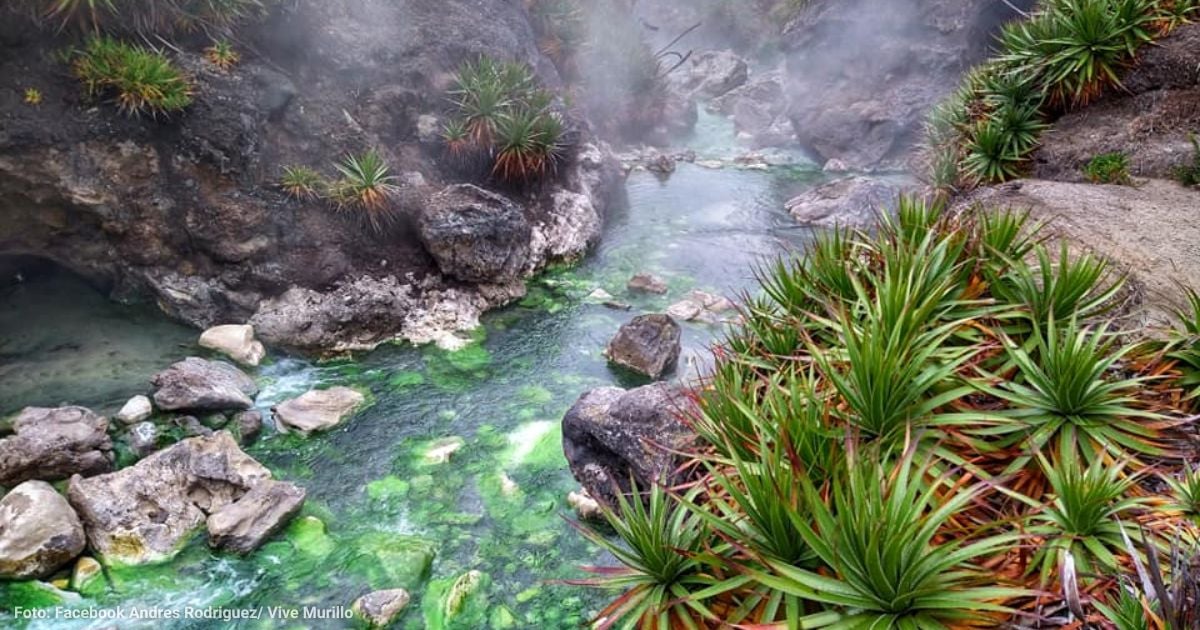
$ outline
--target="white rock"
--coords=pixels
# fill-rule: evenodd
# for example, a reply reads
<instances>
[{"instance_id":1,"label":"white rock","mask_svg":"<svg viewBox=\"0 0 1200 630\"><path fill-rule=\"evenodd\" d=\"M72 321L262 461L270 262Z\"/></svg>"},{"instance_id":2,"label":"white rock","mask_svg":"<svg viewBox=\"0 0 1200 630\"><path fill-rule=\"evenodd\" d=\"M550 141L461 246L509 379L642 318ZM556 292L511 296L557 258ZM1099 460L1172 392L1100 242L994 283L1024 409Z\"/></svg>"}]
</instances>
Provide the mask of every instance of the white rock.
<instances>
[{"instance_id":1,"label":"white rock","mask_svg":"<svg viewBox=\"0 0 1200 630\"><path fill-rule=\"evenodd\" d=\"M327 430L336 426L352 415L357 408L365 402L365 396L352 388L339 386L323 390L311 390L300 396L277 405L274 409L274 417L281 430L295 430L306 435L315 431Z\"/></svg>"},{"instance_id":2,"label":"white rock","mask_svg":"<svg viewBox=\"0 0 1200 630\"><path fill-rule=\"evenodd\" d=\"M465 442L462 437L455 436L443 438L433 442L424 454L424 460L426 464L443 464L448 462L453 455L465 446Z\"/></svg>"},{"instance_id":3,"label":"white rock","mask_svg":"<svg viewBox=\"0 0 1200 630\"><path fill-rule=\"evenodd\" d=\"M133 425L144 421L152 415L153 410L151 401L147 396L141 395L137 395L127 401L115 416L117 420L126 425Z\"/></svg>"},{"instance_id":4,"label":"white rock","mask_svg":"<svg viewBox=\"0 0 1200 630\"><path fill-rule=\"evenodd\" d=\"M674 318L686 321L691 321L697 319L701 314L703 310L703 306L689 299L675 303L667 308L667 314Z\"/></svg>"},{"instance_id":5,"label":"white rock","mask_svg":"<svg viewBox=\"0 0 1200 630\"><path fill-rule=\"evenodd\" d=\"M257 366L265 355L265 349L262 343L256 340L253 325L220 325L208 329L203 332L198 342L200 346L223 353L241 364L251 366Z\"/></svg>"},{"instance_id":6,"label":"white rock","mask_svg":"<svg viewBox=\"0 0 1200 630\"><path fill-rule=\"evenodd\" d=\"M613 300L615 298L609 293L601 288L597 288L586 297L591 300L602 302Z\"/></svg>"},{"instance_id":7,"label":"white rock","mask_svg":"<svg viewBox=\"0 0 1200 630\"><path fill-rule=\"evenodd\" d=\"M568 504L574 509L580 518L587 520L603 520L603 511L599 503L589 495L586 489L582 489L577 492L573 491L568 494L567 499Z\"/></svg>"}]
</instances>

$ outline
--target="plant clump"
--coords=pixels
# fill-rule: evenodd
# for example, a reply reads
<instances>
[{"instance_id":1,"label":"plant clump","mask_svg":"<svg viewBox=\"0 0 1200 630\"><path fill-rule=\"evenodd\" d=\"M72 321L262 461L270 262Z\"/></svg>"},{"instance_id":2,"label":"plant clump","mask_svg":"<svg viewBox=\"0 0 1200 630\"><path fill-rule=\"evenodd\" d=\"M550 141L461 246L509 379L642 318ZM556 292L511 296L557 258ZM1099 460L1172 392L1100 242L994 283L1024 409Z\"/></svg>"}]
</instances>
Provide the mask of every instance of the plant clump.
<instances>
[{"instance_id":1,"label":"plant clump","mask_svg":"<svg viewBox=\"0 0 1200 630\"><path fill-rule=\"evenodd\" d=\"M179 69L161 52L107 37L90 37L82 49L74 52L72 68L74 75L82 82L89 97L111 96L121 111L130 116L148 115L155 117L181 111L192 103L192 85Z\"/></svg>"},{"instance_id":2,"label":"plant clump","mask_svg":"<svg viewBox=\"0 0 1200 630\"><path fill-rule=\"evenodd\" d=\"M1093 157L1084 168L1084 173L1091 182L1101 184L1114 184L1127 185L1131 184L1128 156L1122 152L1110 152Z\"/></svg>"},{"instance_id":3,"label":"plant clump","mask_svg":"<svg viewBox=\"0 0 1200 630\"><path fill-rule=\"evenodd\" d=\"M324 178L315 170L309 167L293 165L284 167L282 176L279 183L281 189L289 196L298 200L312 200L317 198L323 193L326 184Z\"/></svg>"},{"instance_id":4,"label":"plant clump","mask_svg":"<svg viewBox=\"0 0 1200 630\"><path fill-rule=\"evenodd\" d=\"M957 92L931 113L926 128L927 179L939 189L955 189L1005 181L1022 175L1048 119L1056 114L1086 105L1111 88L1122 88L1120 77L1133 62L1139 49L1197 15L1200 5L1191 1L1160 2L1155 0L1053 0L1043 3L1028 19L1015 21L1005 26L999 37L997 55L969 74Z\"/></svg>"},{"instance_id":5,"label":"plant clump","mask_svg":"<svg viewBox=\"0 0 1200 630\"><path fill-rule=\"evenodd\" d=\"M395 198L400 188L386 161L377 150L371 149L363 153L347 155L342 161L333 165L337 175L330 180L309 166L295 165L285 167L278 183L280 189L291 198L300 201L323 199L331 205L335 211L361 219L372 231L383 232L395 219L396 203Z\"/></svg>"},{"instance_id":6,"label":"plant clump","mask_svg":"<svg viewBox=\"0 0 1200 630\"><path fill-rule=\"evenodd\" d=\"M553 174L565 156L567 144L567 131L561 114L554 109L554 95L538 87L531 71L525 64L498 61L488 57L482 57L477 61L464 64L459 71L451 94L455 109L455 117L443 127L443 137L449 156L461 164L468 164L481 158L490 164L491 175L510 183L529 183Z\"/></svg>"},{"instance_id":7,"label":"plant clump","mask_svg":"<svg viewBox=\"0 0 1200 630\"><path fill-rule=\"evenodd\" d=\"M43 102L43 95L40 90L30 87L32 88L26 88L23 93L23 101L25 104L37 106Z\"/></svg>"},{"instance_id":8,"label":"plant clump","mask_svg":"<svg viewBox=\"0 0 1200 630\"><path fill-rule=\"evenodd\" d=\"M1176 354L1197 347L1194 335L1159 346L1129 343L1106 318L1119 301L1122 284L1103 261L1047 246L1048 237L1027 213L975 210L951 216L941 203L905 198L877 233L836 230L818 236L801 260L779 262L759 271L764 295L747 299L742 323L718 346L712 375L682 412L702 444L686 453L682 485L636 490L606 511L608 520L625 545L606 543L624 568L599 570L582 584L621 592L597 620L601 627L990 628L1015 624L1058 627L1123 611L1121 584L1192 579L1186 570L1155 564L1161 551L1178 543L1178 558L1200 558L1195 510L1200 477L1185 463L1190 405ZM1153 598L1173 601L1172 614L1194 615L1199 604L1162 587Z\"/></svg>"},{"instance_id":9,"label":"plant clump","mask_svg":"<svg viewBox=\"0 0 1200 630\"><path fill-rule=\"evenodd\" d=\"M33 15L38 19L62 29L67 28L95 33L139 33L145 35L163 35L172 33L226 28L244 20L264 14L268 0L15 0L14 6Z\"/></svg>"},{"instance_id":10,"label":"plant clump","mask_svg":"<svg viewBox=\"0 0 1200 630\"><path fill-rule=\"evenodd\" d=\"M233 49L231 44L225 40L217 40L204 50L205 58L212 64L223 70L227 71L240 62L240 53Z\"/></svg>"}]
</instances>

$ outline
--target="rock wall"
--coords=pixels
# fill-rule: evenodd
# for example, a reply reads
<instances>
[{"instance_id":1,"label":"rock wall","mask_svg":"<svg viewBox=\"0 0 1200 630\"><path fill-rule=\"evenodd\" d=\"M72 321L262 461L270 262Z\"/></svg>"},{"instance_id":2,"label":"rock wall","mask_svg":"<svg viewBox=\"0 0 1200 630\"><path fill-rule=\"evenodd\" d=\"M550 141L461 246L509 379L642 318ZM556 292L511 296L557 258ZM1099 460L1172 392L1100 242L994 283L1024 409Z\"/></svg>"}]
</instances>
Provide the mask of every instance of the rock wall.
<instances>
[{"instance_id":1,"label":"rock wall","mask_svg":"<svg viewBox=\"0 0 1200 630\"><path fill-rule=\"evenodd\" d=\"M221 71L199 57L207 38L182 39L176 61L195 79L195 103L180 115L154 120L125 118L109 103L88 101L55 54L73 40L6 14L0 25L0 260L22 255L49 259L88 278L119 299L151 298L172 316L197 326L256 320L265 341L309 351L370 347L391 338L434 340L451 328L474 325L480 312L523 293L520 277L468 282L444 277L414 226L439 190L467 179L445 164L435 127L448 108L446 93L458 64L483 54L528 63L549 88L562 84L553 66L538 50L522 4L500 0L351 0L339 3L303 0L280 5L265 22L242 29L235 44L244 60L230 72ZM552 182L527 190L506 189L484 182L512 200L539 239L523 252L522 273L540 269L548 260L578 256L598 237L608 200L616 189L617 169L604 146L591 138L586 121L574 119L577 148ZM373 147L381 152L400 179L399 219L380 234L318 202L288 200L275 186L284 166L302 163L329 174L335 161ZM26 87L44 94L40 106L21 102Z\"/></svg>"},{"instance_id":2,"label":"rock wall","mask_svg":"<svg viewBox=\"0 0 1200 630\"><path fill-rule=\"evenodd\" d=\"M990 0L815 0L786 27L783 39L787 57L785 79L791 119L800 143L822 160L837 160L851 169L888 169L904 167L921 137L924 119L931 107L952 92L967 69L986 58L994 34L1005 21L1017 15L1009 5L1027 9L1034 1L1020 0L1009 3Z\"/></svg>"}]
</instances>

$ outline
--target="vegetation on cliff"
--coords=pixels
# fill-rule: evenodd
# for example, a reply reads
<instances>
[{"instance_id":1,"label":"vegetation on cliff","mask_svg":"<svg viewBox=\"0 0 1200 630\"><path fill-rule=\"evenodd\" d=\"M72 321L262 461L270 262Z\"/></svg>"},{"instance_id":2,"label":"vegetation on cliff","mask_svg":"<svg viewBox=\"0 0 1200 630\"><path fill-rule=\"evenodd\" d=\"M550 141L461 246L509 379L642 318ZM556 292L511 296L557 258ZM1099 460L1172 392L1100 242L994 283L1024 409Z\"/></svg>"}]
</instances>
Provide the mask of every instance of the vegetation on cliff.
<instances>
[{"instance_id":1,"label":"vegetation on cliff","mask_svg":"<svg viewBox=\"0 0 1200 630\"><path fill-rule=\"evenodd\" d=\"M1125 610L1128 585L1190 579L1185 571L1160 564L1167 550L1188 558L1200 532L1190 516L1195 473L1187 466L1186 425L1192 412L1198 339L1187 325L1162 344L1132 343L1111 319L1123 305L1123 280L1100 259L1049 246L1046 235L1021 212L980 210L955 217L938 204L907 199L878 233L834 231L819 237L802 261L779 263L760 274L765 296L747 300L743 322L717 350L715 371L686 417L708 446L688 454L691 482L650 491L645 507L630 498L607 516L627 545L614 553L625 568L601 570L585 584L624 591L600 616L603 627L704 627L719 622L776 627L995 627L1010 619L1040 623L1072 616L1100 624L1109 610ZM1145 586L1145 610L1182 628L1194 618L1196 602Z\"/></svg>"}]
</instances>

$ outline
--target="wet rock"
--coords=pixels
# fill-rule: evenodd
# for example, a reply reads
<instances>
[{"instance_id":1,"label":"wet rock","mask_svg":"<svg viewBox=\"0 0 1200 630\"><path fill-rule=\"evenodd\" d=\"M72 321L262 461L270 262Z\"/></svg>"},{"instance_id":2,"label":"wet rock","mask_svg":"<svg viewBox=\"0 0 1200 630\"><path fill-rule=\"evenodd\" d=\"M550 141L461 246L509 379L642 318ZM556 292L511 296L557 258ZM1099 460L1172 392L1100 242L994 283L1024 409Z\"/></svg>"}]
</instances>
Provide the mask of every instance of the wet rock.
<instances>
[{"instance_id":1,"label":"wet rock","mask_svg":"<svg viewBox=\"0 0 1200 630\"><path fill-rule=\"evenodd\" d=\"M587 295L587 299L603 303L613 300L615 298L609 293L601 288L597 288Z\"/></svg>"},{"instance_id":2,"label":"wet rock","mask_svg":"<svg viewBox=\"0 0 1200 630\"><path fill-rule=\"evenodd\" d=\"M673 368L678 359L681 347L681 328L669 315L652 314L639 316L622 326L607 348L606 355L610 362L655 379L660 378L664 373Z\"/></svg>"},{"instance_id":3,"label":"wet rock","mask_svg":"<svg viewBox=\"0 0 1200 630\"><path fill-rule=\"evenodd\" d=\"M849 171L850 169L844 161L836 158L831 158L825 162L821 170L826 173L844 173Z\"/></svg>"},{"instance_id":4,"label":"wet rock","mask_svg":"<svg viewBox=\"0 0 1200 630\"><path fill-rule=\"evenodd\" d=\"M489 575L477 570L470 570L454 579L437 580L432 583L426 596L431 602L424 607L426 627L482 627L486 625L485 615L488 604L488 592L491 581ZM437 596L430 599L430 593Z\"/></svg>"},{"instance_id":5,"label":"wet rock","mask_svg":"<svg viewBox=\"0 0 1200 630\"><path fill-rule=\"evenodd\" d=\"M35 479L50 481L65 479L74 474L93 475L110 471L112 467L112 444L107 432L108 420L83 407L71 406L56 408L27 407L20 412L13 422L13 435L0 440L0 486L11 487L28 480Z\"/></svg>"},{"instance_id":6,"label":"wet rock","mask_svg":"<svg viewBox=\"0 0 1200 630\"><path fill-rule=\"evenodd\" d=\"M671 156L664 154L658 154L647 160L645 167L648 171L664 175L668 175L675 172L676 168L676 162Z\"/></svg>"},{"instance_id":7,"label":"wet rock","mask_svg":"<svg viewBox=\"0 0 1200 630\"><path fill-rule=\"evenodd\" d=\"M102 593L107 586L102 566L98 561L88 556L83 556L76 561L70 581L70 588L77 593L90 597Z\"/></svg>"},{"instance_id":8,"label":"wet rock","mask_svg":"<svg viewBox=\"0 0 1200 630\"><path fill-rule=\"evenodd\" d=\"M45 481L27 481L18 485L0 500L0 580L20 580L46 577L82 553L86 543L83 528L78 517L66 500Z\"/></svg>"},{"instance_id":9,"label":"wet rock","mask_svg":"<svg viewBox=\"0 0 1200 630\"><path fill-rule=\"evenodd\" d=\"M206 522L210 546L242 554L247 554L257 549L271 536L284 527L302 508L306 494L305 490L288 482L265 480L254 486L238 500L223 507L209 515Z\"/></svg>"},{"instance_id":10,"label":"wet rock","mask_svg":"<svg viewBox=\"0 0 1200 630\"><path fill-rule=\"evenodd\" d=\"M384 628L390 625L404 610L409 604L411 597L407 590L401 589L389 589L370 593L357 599L351 607L352 611L360 617L372 628Z\"/></svg>"},{"instance_id":11,"label":"wet rock","mask_svg":"<svg viewBox=\"0 0 1200 630\"><path fill-rule=\"evenodd\" d=\"M749 70L747 62L728 49L720 51L706 51L693 57L689 76L685 83L685 88L695 95L710 98L719 97L747 82Z\"/></svg>"},{"instance_id":12,"label":"wet rock","mask_svg":"<svg viewBox=\"0 0 1200 630\"><path fill-rule=\"evenodd\" d=\"M233 365L219 361L212 361L196 357L188 357L154 376L152 382L156 390L153 395L154 403L161 409L172 411L179 410L212 411L241 410L250 408L253 404L252 398L259 390L251 378Z\"/></svg>"},{"instance_id":13,"label":"wet rock","mask_svg":"<svg viewBox=\"0 0 1200 630\"><path fill-rule=\"evenodd\" d=\"M339 386L323 390L312 390L296 398L283 402L273 408L274 417L281 430L294 430L306 435L316 431L328 430L336 426L351 416L357 408L365 402L365 397L355 389Z\"/></svg>"},{"instance_id":14,"label":"wet rock","mask_svg":"<svg viewBox=\"0 0 1200 630\"><path fill-rule=\"evenodd\" d=\"M159 436L159 432L157 426L150 422L141 422L129 428L127 432L127 441L130 448L139 458L145 457L157 450L157 444Z\"/></svg>"},{"instance_id":15,"label":"wet rock","mask_svg":"<svg viewBox=\"0 0 1200 630\"><path fill-rule=\"evenodd\" d=\"M436 116L429 114L422 114L417 117L416 127L418 140L422 143L427 144L435 144L441 141L441 124L439 120Z\"/></svg>"},{"instance_id":16,"label":"wet rock","mask_svg":"<svg viewBox=\"0 0 1200 630\"><path fill-rule=\"evenodd\" d=\"M688 294L687 299L699 304L705 310L714 314L720 314L725 313L736 308L733 302L727 298L723 296L698 290L693 290Z\"/></svg>"},{"instance_id":17,"label":"wet rock","mask_svg":"<svg viewBox=\"0 0 1200 630\"><path fill-rule=\"evenodd\" d=\"M795 140L795 134L787 115L787 101L781 72L773 72L755 78L744 85L712 101L709 108L732 117L737 134L743 135L756 147L791 145Z\"/></svg>"},{"instance_id":18,"label":"wet rock","mask_svg":"<svg viewBox=\"0 0 1200 630\"><path fill-rule=\"evenodd\" d=\"M853 176L827 183L812 189L786 202L785 207L798 223L805 226L867 228L876 224L880 217L894 212L898 197L903 190L900 186L881 180L857 176Z\"/></svg>"},{"instance_id":19,"label":"wet rock","mask_svg":"<svg viewBox=\"0 0 1200 630\"><path fill-rule=\"evenodd\" d=\"M213 430L217 430L225 427L229 421L229 417L222 413L217 412L215 413L205 414L199 417L199 422L206 427Z\"/></svg>"},{"instance_id":20,"label":"wet rock","mask_svg":"<svg viewBox=\"0 0 1200 630\"><path fill-rule=\"evenodd\" d=\"M423 456L424 463L436 465L448 463L453 455L462 449L466 445L462 437L455 436L435 440L426 450Z\"/></svg>"},{"instance_id":21,"label":"wet rock","mask_svg":"<svg viewBox=\"0 0 1200 630\"><path fill-rule=\"evenodd\" d=\"M449 186L431 198L418 219L418 228L422 243L436 261L442 273L465 282L499 282L519 279L529 258L532 228L518 205L502 195L468 184Z\"/></svg>"},{"instance_id":22,"label":"wet rock","mask_svg":"<svg viewBox=\"0 0 1200 630\"><path fill-rule=\"evenodd\" d=\"M201 334L198 344L202 347L222 353L239 363L249 366L257 366L265 356L265 349L262 343L256 340L253 325L219 325L206 330Z\"/></svg>"},{"instance_id":23,"label":"wet rock","mask_svg":"<svg viewBox=\"0 0 1200 630\"><path fill-rule=\"evenodd\" d=\"M233 422L239 442L243 446L251 444L257 440L261 433L263 425L263 417L262 413L256 410L248 410L234 414Z\"/></svg>"},{"instance_id":24,"label":"wet rock","mask_svg":"<svg viewBox=\"0 0 1200 630\"><path fill-rule=\"evenodd\" d=\"M373 588L404 588L411 591L421 587L428 576L436 553L437 545L426 540L389 531L377 531L362 535L356 540L358 562L379 567L369 581Z\"/></svg>"},{"instance_id":25,"label":"wet rock","mask_svg":"<svg viewBox=\"0 0 1200 630\"><path fill-rule=\"evenodd\" d=\"M152 404L149 398L143 395L137 395L128 400L113 418L126 425L135 425L149 418L153 412Z\"/></svg>"},{"instance_id":26,"label":"wet rock","mask_svg":"<svg viewBox=\"0 0 1200 630\"><path fill-rule=\"evenodd\" d=\"M667 311L667 315L677 320L690 321L698 319L704 310L702 304L696 302L690 299L685 299L668 307Z\"/></svg>"},{"instance_id":27,"label":"wet rock","mask_svg":"<svg viewBox=\"0 0 1200 630\"><path fill-rule=\"evenodd\" d=\"M107 564L130 565L158 562L173 557L189 539L203 529L208 515L217 512L241 498L254 487L271 478L271 472L240 450L228 432L222 431L209 436L185 439L118 472L86 478L76 475L69 482L67 495L85 527L90 548Z\"/></svg>"},{"instance_id":28,"label":"wet rock","mask_svg":"<svg viewBox=\"0 0 1200 630\"><path fill-rule=\"evenodd\" d=\"M677 390L665 384L658 383L630 390L608 387L591 390L578 399L563 418L563 448L572 473L591 497L615 506L614 493L617 489L628 490L631 476L641 489L669 477L676 469L676 456L672 451L685 450L694 443L695 435L677 416L685 401Z\"/></svg>"},{"instance_id":29,"label":"wet rock","mask_svg":"<svg viewBox=\"0 0 1200 630\"><path fill-rule=\"evenodd\" d=\"M627 289L632 292L637 292L655 294L666 294L668 291L668 286L666 282L658 276L648 273L638 273L631 278L627 284Z\"/></svg>"}]
</instances>

